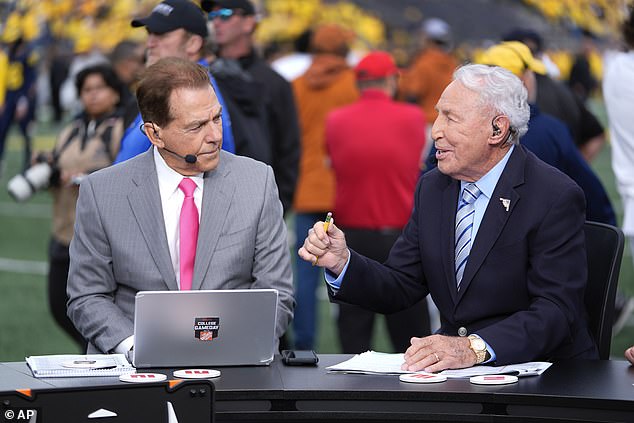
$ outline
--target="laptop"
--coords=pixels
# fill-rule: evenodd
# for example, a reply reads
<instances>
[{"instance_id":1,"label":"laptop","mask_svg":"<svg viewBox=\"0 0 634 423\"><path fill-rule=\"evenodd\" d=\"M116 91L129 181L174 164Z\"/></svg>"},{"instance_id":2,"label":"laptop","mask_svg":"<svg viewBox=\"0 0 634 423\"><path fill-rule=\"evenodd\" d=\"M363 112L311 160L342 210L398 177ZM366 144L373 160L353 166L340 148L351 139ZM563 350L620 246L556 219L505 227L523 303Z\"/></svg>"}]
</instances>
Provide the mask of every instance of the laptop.
<instances>
[{"instance_id":1,"label":"laptop","mask_svg":"<svg viewBox=\"0 0 634 423\"><path fill-rule=\"evenodd\" d=\"M269 365L273 360L276 342L275 334L278 294L276 289L245 289L239 290L146 291L136 293L134 329L135 340L133 365L138 368L161 367L191 367L254 365Z\"/></svg>"}]
</instances>

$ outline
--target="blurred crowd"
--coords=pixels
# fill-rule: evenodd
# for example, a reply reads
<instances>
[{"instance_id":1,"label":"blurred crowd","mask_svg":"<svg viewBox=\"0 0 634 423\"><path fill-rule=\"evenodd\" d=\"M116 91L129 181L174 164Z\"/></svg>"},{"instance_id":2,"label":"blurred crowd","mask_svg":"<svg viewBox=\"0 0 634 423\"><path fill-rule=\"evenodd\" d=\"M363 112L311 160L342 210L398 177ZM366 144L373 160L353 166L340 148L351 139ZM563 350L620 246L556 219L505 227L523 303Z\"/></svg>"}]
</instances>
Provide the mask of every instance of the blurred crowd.
<instances>
[{"instance_id":1,"label":"blurred crowd","mask_svg":"<svg viewBox=\"0 0 634 423\"><path fill-rule=\"evenodd\" d=\"M24 98L35 103L34 107L18 114L20 124L25 134L29 117L59 122L66 113L74 114L78 109L73 80L79 67L110 57L119 43L136 43L141 51L147 35L131 27L130 22L134 17L147 14L156 4L156 0L43 0L1 0L0 5L0 31L3 50L0 54L0 101L18 85L26 92L30 86L37 86L37 96L32 92ZM401 28L387 26L376 11L365 10L353 1L301 0L255 0L259 13L254 40L259 50L270 61L295 51L295 41L320 22L335 22L355 33L350 45L352 64L367 50L381 48L392 52L398 65L404 67L413 61L420 46L418 36ZM627 0L611 1L601 0L539 1L523 0L527 6L535 9L554 25L565 27L570 35L565 42L538 46L551 75L562 80L578 78L577 56L583 54L592 80L582 80L583 84L595 87L603 72L601 48L613 44L626 11ZM460 62L469 61L495 40L497 34L492 34L490 38L481 40L452 39L452 54ZM427 18L420 10L410 7L402 11L404 25ZM3 141L0 135L0 158Z\"/></svg>"},{"instance_id":2,"label":"blurred crowd","mask_svg":"<svg viewBox=\"0 0 634 423\"><path fill-rule=\"evenodd\" d=\"M0 0L2 14L0 64L0 172L9 129L16 122L24 140L24 170L44 161L53 168L54 225L49 254L51 262L49 280L51 307L58 322L81 343L65 312L68 247L71 238L77 189L81 176L132 156L150 146L138 129L141 122L134 95L135 84L144 67L165 56L178 56L199 62L209 69L211 79L222 98L226 150L258 159L273 166L286 217L294 219L295 238L300 244L313 223L332 210L352 238L349 243L359 250L372 244L383 248L365 253L382 259L406 222L417 177L435 165L430 129L437 115L435 104L460 63L468 61L505 67L523 80L532 100L530 131L522 142L543 160L565 172L584 189L588 201L587 218L617 225L615 214L604 188L588 164L598 155L608 136L605 126L592 110L591 99L601 95L604 50L625 51L619 28L628 15L627 2L597 1L523 1L553 24L567 26L577 44L564 50L546 44L544 35L524 26L483 40L459 40L445 19L418 15L417 32L406 43L376 15L352 2L236 0L202 1L206 26L193 28L191 20L173 21L162 15L161 5L188 1L124 0ZM317 267L298 262L295 274L296 302L293 344L300 349L316 348L316 292L321 275ZM372 98L408 106L396 114L411 114L409 124L384 122L366 134L362 124L346 138L370 139L382 134L376 144L344 147L336 137L360 120L381 121L394 111L372 118L365 112L345 109ZM342 352L358 353L371 348L373 314L342 306L338 319ZM428 335L437 325L432 304L418 304L412 313L432 315L411 333L399 331L412 317L395 318L389 329L395 351L405 349L410 337ZM33 125L38 119L58 122L62 127L53 150L40 155L31 151ZM349 205L367 199L359 180L366 180L388 161L391 165L373 186L378 200L360 208ZM620 294L617 304L616 331L626 321L634 306L634 301ZM396 127L412 124L413 129L396 137ZM340 165L353 162L363 153L365 166ZM392 54L365 56L378 48ZM175 31L183 31L182 38L166 39ZM387 152L378 147L381 141L390 143ZM363 329L351 327L362 321Z\"/></svg>"}]
</instances>

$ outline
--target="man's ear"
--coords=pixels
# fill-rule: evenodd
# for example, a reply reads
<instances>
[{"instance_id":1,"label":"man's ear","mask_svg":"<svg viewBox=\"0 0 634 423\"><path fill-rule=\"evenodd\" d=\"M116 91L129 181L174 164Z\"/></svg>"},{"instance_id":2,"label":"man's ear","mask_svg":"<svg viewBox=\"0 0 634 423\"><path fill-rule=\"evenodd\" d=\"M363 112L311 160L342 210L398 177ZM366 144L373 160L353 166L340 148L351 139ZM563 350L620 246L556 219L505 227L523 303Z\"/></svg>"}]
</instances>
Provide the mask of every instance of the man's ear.
<instances>
[{"instance_id":1,"label":"man's ear","mask_svg":"<svg viewBox=\"0 0 634 423\"><path fill-rule=\"evenodd\" d=\"M491 123L491 133L489 137L489 144L494 145L500 145L508 139L510 135L510 121L507 116L501 115L494 117Z\"/></svg>"},{"instance_id":2,"label":"man's ear","mask_svg":"<svg viewBox=\"0 0 634 423\"><path fill-rule=\"evenodd\" d=\"M204 42L203 38L199 35L193 34L187 40L185 44L185 49L186 53L190 56L196 55L202 49Z\"/></svg>"},{"instance_id":3,"label":"man's ear","mask_svg":"<svg viewBox=\"0 0 634 423\"><path fill-rule=\"evenodd\" d=\"M245 16L243 20L243 28L245 33L249 34L253 34L256 30L258 21L256 16L254 15L248 15L250 16Z\"/></svg>"},{"instance_id":4,"label":"man's ear","mask_svg":"<svg viewBox=\"0 0 634 423\"><path fill-rule=\"evenodd\" d=\"M164 144L160 136L160 127L156 126L153 122L146 122L143 124L144 132L152 144L160 148L164 148Z\"/></svg>"}]
</instances>

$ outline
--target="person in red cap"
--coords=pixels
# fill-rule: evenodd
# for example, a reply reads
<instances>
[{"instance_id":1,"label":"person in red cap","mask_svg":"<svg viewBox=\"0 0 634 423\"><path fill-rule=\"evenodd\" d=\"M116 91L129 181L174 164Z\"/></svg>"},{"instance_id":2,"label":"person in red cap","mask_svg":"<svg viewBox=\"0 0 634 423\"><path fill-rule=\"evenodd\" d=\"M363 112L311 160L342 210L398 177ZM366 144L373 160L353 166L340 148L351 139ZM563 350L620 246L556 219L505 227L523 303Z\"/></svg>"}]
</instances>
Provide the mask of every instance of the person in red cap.
<instances>
[{"instance_id":1,"label":"person in red cap","mask_svg":"<svg viewBox=\"0 0 634 423\"><path fill-rule=\"evenodd\" d=\"M355 103L338 109L329 114L326 124L326 141L336 182L334 214L338 225L345 231L348 245L356 251L380 262L385 261L392 246L406 224L411 211L415 187L419 172L419 158L425 144L425 117L420 108L393 100L397 88L399 72L391 55L381 50L366 55L354 69L361 96ZM372 349L371 344L375 313L354 305L340 304L338 323L339 338L344 353L359 353ZM401 352L409 347L411 338L430 335L430 326L426 300L422 299L410 308L386 316L387 327L394 350Z\"/></svg>"}]
</instances>

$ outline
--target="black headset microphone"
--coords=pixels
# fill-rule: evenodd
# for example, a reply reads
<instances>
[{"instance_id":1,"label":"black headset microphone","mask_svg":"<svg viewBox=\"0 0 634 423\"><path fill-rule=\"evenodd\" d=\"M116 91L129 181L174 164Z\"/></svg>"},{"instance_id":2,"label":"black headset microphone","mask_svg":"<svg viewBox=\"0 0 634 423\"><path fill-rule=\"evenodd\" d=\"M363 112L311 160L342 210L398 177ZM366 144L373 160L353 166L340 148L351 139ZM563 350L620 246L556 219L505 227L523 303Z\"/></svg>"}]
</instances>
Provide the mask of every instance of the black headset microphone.
<instances>
[{"instance_id":1,"label":"black headset microphone","mask_svg":"<svg viewBox=\"0 0 634 423\"><path fill-rule=\"evenodd\" d=\"M193 164L197 162L197 156L193 154L181 155L165 147L163 147L164 150L182 159L189 164ZM139 129L140 129L143 134L147 136L145 132L144 124L141 124ZM154 134L158 139L158 131L155 129L153 123L152 125Z\"/></svg>"},{"instance_id":2,"label":"black headset microphone","mask_svg":"<svg viewBox=\"0 0 634 423\"><path fill-rule=\"evenodd\" d=\"M197 156L192 154L188 154L183 156L175 152L170 150L165 147L162 149L182 159L186 162L190 164L194 164L197 160Z\"/></svg>"}]
</instances>

